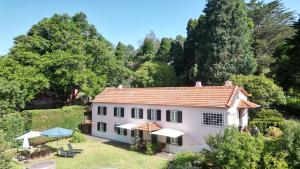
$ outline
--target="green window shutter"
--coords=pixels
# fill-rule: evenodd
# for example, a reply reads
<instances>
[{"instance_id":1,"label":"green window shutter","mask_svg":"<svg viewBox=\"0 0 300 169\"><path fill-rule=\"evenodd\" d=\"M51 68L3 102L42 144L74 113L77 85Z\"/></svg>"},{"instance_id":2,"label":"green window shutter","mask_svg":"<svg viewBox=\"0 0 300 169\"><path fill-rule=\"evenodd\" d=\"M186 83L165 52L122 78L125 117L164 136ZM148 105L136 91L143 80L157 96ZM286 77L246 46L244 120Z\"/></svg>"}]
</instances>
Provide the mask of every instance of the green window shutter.
<instances>
[{"instance_id":1,"label":"green window shutter","mask_svg":"<svg viewBox=\"0 0 300 169\"><path fill-rule=\"evenodd\" d=\"M170 137L166 137L166 143L169 144L170 144L171 140L170 142Z\"/></svg>"},{"instance_id":2,"label":"green window shutter","mask_svg":"<svg viewBox=\"0 0 300 169\"><path fill-rule=\"evenodd\" d=\"M151 109L148 109L147 112L147 119L150 120L151 120Z\"/></svg>"},{"instance_id":3,"label":"green window shutter","mask_svg":"<svg viewBox=\"0 0 300 169\"><path fill-rule=\"evenodd\" d=\"M169 123L170 119L170 110L166 110L166 121L168 121Z\"/></svg>"},{"instance_id":4,"label":"green window shutter","mask_svg":"<svg viewBox=\"0 0 300 169\"><path fill-rule=\"evenodd\" d=\"M107 129L106 124L106 123L104 123L104 132L106 132L106 127Z\"/></svg>"},{"instance_id":5,"label":"green window shutter","mask_svg":"<svg viewBox=\"0 0 300 169\"><path fill-rule=\"evenodd\" d=\"M181 137L178 137L178 145L182 146L183 140L183 136L179 136Z\"/></svg>"},{"instance_id":6,"label":"green window shutter","mask_svg":"<svg viewBox=\"0 0 300 169\"><path fill-rule=\"evenodd\" d=\"M124 117L124 108L121 108L121 117Z\"/></svg>"},{"instance_id":7,"label":"green window shutter","mask_svg":"<svg viewBox=\"0 0 300 169\"><path fill-rule=\"evenodd\" d=\"M143 119L143 109L139 109L139 115L140 119Z\"/></svg>"},{"instance_id":8,"label":"green window shutter","mask_svg":"<svg viewBox=\"0 0 300 169\"><path fill-rule=\"evenodd\" d=\"M98 122L97 125L97 130L100 131L100 122Z\"/></svg>"},{"instance_id":9,"label":"green window shutter","mask_svg":"<svg viewBox=\"0 0 300 169\"><path fill-rule=\"evenodd\" d=\"M124 136L127 136L127 129L123 129L123 132Z\"/></svg>"},{"instance_id":10,"label":"green window shutter","mask_svg":"<svg viewBox=\"0 0 300 169\"><path fill-rule=\"evenodd\" d=\"M161 110L157 110L157 120L159 120L160 122L161 118Z\"/></svg>"},{"instance_id":11,"label":"green window shutter","mask_svg":"<svg viewBox=\"0 0 300 169\"><path fill-rule=\"evenodd\" d=\"M142 138L143 138L143 130L139 130L139 137Z\"/></svg>"},{"instance_id":12,"label":"green window shutter","mask_svg":"<svg viewBox=\"0 0 300 169\"><path fill-rule=\"evenodd\" d=\"M114 116L117 116L117 107L114 107Z\"/></svg>"},{"instance_id":13,"label":"green window shutter","mask_svg":"<svg viewBox=\"0 0 300 169\"><path fill-rule=\"evenodd\" d=\"M179 123L182 123L182 111L178 111L177 114L177 118Z\"/></svg>"},{"instance_id":14,"label":"green window shutter","mask_svg":"<svg viewBox=\"0 0 300 169\"><path fill-rule=\"evenodd\" d=\"M134 137L134 130L131 130L131 137Z\"/></svg>"},{"instance_id":15,"label":"green window shutter","mask_svg":"<svg viewBox=\"0 0 300 169\"><path fill-rule=\"evenodd\" d=\"M134 118L135 118L135 111L134 113L135 109L136 108L132 108L131 111L131 117Z\"/></svg>"},{"instance_id":16,"label":"green window shutter","mask_svg":"<svg viewBox=\"0 0 300 169\"><path fill-rule=\"evenodd\" d=\"M102 107L98 106L98 115L100 115L100 112L101 108Z\"/></svg>"},{"instance_id":17,"label":"green window shutter","mask_svg":"<svg viewBox=\"0 0 300 169\"><path fill-rule=\"evenodd\" d=\"M107 115L107 107L103 107L103 112L104 110L103 114L106 115Z\"/></svg>"}]
</instances>

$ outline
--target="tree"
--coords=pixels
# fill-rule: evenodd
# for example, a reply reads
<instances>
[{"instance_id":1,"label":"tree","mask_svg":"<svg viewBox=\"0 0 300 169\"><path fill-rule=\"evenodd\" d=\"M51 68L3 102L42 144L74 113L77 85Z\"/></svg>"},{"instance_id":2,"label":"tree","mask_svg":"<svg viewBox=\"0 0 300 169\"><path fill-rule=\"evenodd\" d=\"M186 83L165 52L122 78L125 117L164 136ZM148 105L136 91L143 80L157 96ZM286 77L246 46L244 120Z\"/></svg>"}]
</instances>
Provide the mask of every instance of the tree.
<instances>
[{"instance_id":1,"label":"tree","mask_svg":"<svg viewBox=\"0 0 300 169\"><path fill-rule=\"evenodd\" d=\"M122 44L124 43L119 42L116 47L115 52L115 54L117 58L117 60L120 60L125 61L125 60L127 53L126 45Z\"/></svg>"},{"instance_id":2,"label":"tree","mask_svg":"<svg viewBox=\"0 0 300 169\"><path fill-rule=\"evenodd\" d=\"M217 134L219 135L209 137L207 141L208 145L210 149L206 151L207 156L209 161L211 161L213 165L217 168L228 168L232 169L249 168L256 168L260 165L258 163L260 160L264 145L264 138L260 135L252 137L249 133L243 132L239 132L237 128L231 127L225 128L224 134Z\"/></svg>"},{"instance_id":3,"label":"tree","mask_svg":"<svg viewBox=\"0 0 300 169\"><path fill-rule=\"evenodd\" d=\"M248 11L248 15L251 19L253 24L252 32L252 36L253 40L252 45L254 51L254 55L257 61L258 65L257 69L256 74L261 74L270 75L270 66L275 62L275 58L272 56L276 48L286 43L286 40L294 34L294 30L291 26L294 21L294 12L289 10L285 8L284 4L279 0L275 0L268 3L264 3L260 1L255 0L251 0L247 5Z\"/></svg>"},{"instance_id":4,"label":"tree","mask_svg":"<svg viewBox=\"0 0 300 169\"><path fill-rule=\"evenodd\" d=\"M49 87L48 79L36 68L31 66L25 66L21 65L16 61L9 57L5 57L0 59L0 67L2 68L0 71L0 93L1 97L0 100L1 104L0 109L0 114L5 114L13 110L21 110L25 107L26 103L30 102L38 93L45 89Z\"/></svg>"},{"instance_id":5,"label":"tree","mask_svg":"<svg viewBox=\"0 0 300 169\"><path fill-rule=\"evenodd\" d=\"M286 90L292 88L297 92L299 93L300 89L300 36L300 20L299 18L298 22L294 23L294 27L296 31L296 33L286 44L282 46L277 49L277 53L275 55L277 58L277 62L275 68L274 66L274 71L276 78L276 79Z\"/></svg>"},{"instance_id":6,"label":"tree","mask_svg":"<svg viewBox=\"0 0 300 169\"><path fill-rule=\"evenodd\" d=\"M174 40L171 44L170 54L173 61L173 65L176 73L176 75L180 80L183 84L185 84L184 79L185 79L184 72L185 68L184 61L184 49L183 44L185 39L181 36L177 36L175 42Z\"/></svg>"},{"instance_id":7,"label":"tree","mask_svg":"<svg viewBox=\"0 0 300 169\"><path fill-rule=\"evenodd\" d=\"M145 63L141 65L139 69L135 72L134 79L132 83L133 86L138 87L155 87L160 86L158 87L168 86L172 86L176 85L176 75L173 66L168 65L166 64L155 62L145 62Z\"/></svg>"},{"instance_id":8,"label":"tree","mask_svg":"<svg viewBox=\"0 0 300 169\"><path fill-rule=\"evenodd\" d=\"M157 52L156 56L154 60L159 62L166 63L170 63L172 60L170 52L171 48L172 39L170 38L162 38L160 44L160 46Z\"/></svg>"},{"instance_id":9,"label":"tree","mask_svg":"<svg viewBox=\"0 0 300 169\"><path fill-rule=\"evenodd\" d=\"M251 50L251 38L245 4L243 0L209 0L204 10L205 15L203 31L200 39L198 39L198 43L196 56L198 61L198 65L201 81L210 84L218 84L222 83L226 80L233 74L242 74L246 75L254 72L256 67L256 63Z\"/></svg>"},{"instance_id":10,"label":"tree","mask_svg":"<svg viewBox=\"0 0 300 169\"><path fill-rule=\"evenodd\" d=\"M10 163L11 161L11 160L5 152L6 148L7 150L7 145L4 139L4 134L2 130L0 130L0 168L3 169L10 169L11 167Z\"/></svg>"},{"instance_id":11,"label":"tree","mask_svg":"<svg viewBox=\"0 0 300 169\"><path fill-rule=\"evenodd\" d=\"M235 84L242 87L252 95L251 100L256 103L261 105L263 108L267 108L286 103L286 99L282 88L276 85L273 80L261 75L262 76L257 76L251 75L247 76L241 75L232 75L230 78L233 82Z\"/></svg>"},{"instance_id":12,"label":"tree","mask_svg":"<svg viewBox=\"0 0 300 169\"><path fill-rule=\"evenodd\" d=\"M14 45L6 57L13 59L17 63L28 68L35 69L47 78L50 83L49 90L56 93L60 98L68 99L69 103L75 98L78 92L82 92L91 97L98 93L106 86L118 84L126 78L129 77L127 68L124 65L124 59L119 59L121 53L115 53L112 44L102 37L97 31L94 26L88 23L86 15L82 13L78 13L73 16L65 14L60 15L56 14L50 18L46 18L31 27L27 34L19 36L15 38ZM43 92L41 89L39 92Z\"/></svg>"}]
</instances>

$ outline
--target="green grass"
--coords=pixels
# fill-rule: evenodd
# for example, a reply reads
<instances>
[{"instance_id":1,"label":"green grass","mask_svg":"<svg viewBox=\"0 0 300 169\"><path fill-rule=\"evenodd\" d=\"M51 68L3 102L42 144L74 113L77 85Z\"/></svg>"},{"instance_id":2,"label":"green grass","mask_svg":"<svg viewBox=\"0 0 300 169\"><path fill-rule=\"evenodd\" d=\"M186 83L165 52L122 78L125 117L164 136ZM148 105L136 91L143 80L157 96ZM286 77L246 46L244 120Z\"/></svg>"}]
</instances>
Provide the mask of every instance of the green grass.
<instances>
[{"instance_id":1,"label":"green grass","mask_svg":"<svg viewBox=\"0 0 300 169\"><path fill-rule=\"evenodd\" d=\"M61 169L99 169L104 168L133 169L155 169L166 168L167 160L154 156L149 156L136 152L117 147L96 141L87 139L88 140L84 143L73 144L74 147L84 149L84 153L78 154L75 158L71 158L53 157L45 160L52 160L56 161L56 168ZM58 146L66 145L63 147L66 149L68 148L66 147L68 140L60 140ZM48 144L56 148L56 142L52 142ZM29 164L23 165L22 163L22 167L31 165ZM16 165L15 166L16 169L20 168L20 166Z\"/></svg>"}]
</instances>

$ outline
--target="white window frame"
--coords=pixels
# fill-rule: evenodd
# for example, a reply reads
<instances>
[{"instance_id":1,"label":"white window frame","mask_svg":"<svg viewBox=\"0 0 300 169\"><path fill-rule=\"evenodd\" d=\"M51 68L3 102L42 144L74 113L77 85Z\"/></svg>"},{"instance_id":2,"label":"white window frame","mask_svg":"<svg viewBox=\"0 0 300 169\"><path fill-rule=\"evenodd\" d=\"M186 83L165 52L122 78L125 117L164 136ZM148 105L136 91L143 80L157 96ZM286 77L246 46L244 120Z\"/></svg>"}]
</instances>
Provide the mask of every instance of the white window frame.
<instances>
[{"instance_id":1,"label":"white window frame","mask_svg":"<svg viewBox=\"0 0 300 169\"><path fill-rule=\"evenodd\" d=\"M140 138L139 134L139 130L134 130L134 137L136 138Z\"/></svg>"},{"instance_id":2,"label":"white window frame","mask_svg":"<svg viewBox=\"0 0 300 169\"><path fill-rule=\"evenodd\" d=\"M178 144L178 137L174 138L170 137L170 144L178 145L176 144Z\"/></svg>"},{"instance_id":3,"label":"white window frame","mask_svg":"<svg viewBox=\"0 0 300 169\"><path fill-rule=\"evenodd\" d=\"M179 110L170 110L170 122L178 122L178 114Z\"/></svg>"},{"instance_id":4,"label":"white window frame","mask_svg":"<svg viewBox=\"0 0 300 169\"><path fill-rule=\"evenodd\" d=\"M225 118L223 113L211 112L206 112L202 113L202 124L205 126L222 127L224 127L224 118ZM210 119L204 119L206 118L212 118ZM221 114L221 118L220 116Z\"/></svg>"},{"instance_id":5,"label":"white window frame","mask_svg":"<svg viewBox=\"0 0 300 169\"><path fill-rule=\"evenodd\" d=\"M117 110L116 117L121 117L121 111L122 107L117 107Z\"/></svg>"},{"instance_id":6,"label":"white window frame","mask_svg":"<svg viewBox=\"0 0 300 169\"><path fill-rule=\"evenodd\" d=\"M106 123L102 122L98 122L100 123L100 127L98 131L105 132L104 129L104 125L106 125Z\"/></svg>"},{"instance_id":7,"label":"white window frame","mask_svg":"<svg viewBox=\"0 0 300 169\"><path fill-rule=\"evenodd\" d=\"M104 107L106 106L97 106L100 107L100 114L97 115L104 115Z\"/></svg>"},{"instance_id":8,"label":"white window frame","mask_svg":"<svg viewBox=\"0 0 300 169\"><path fill-rule=\"evenodd\" d=\"M140 108L134 108L134 118L138 119L142 118L139 116L139 112Z\"/></svg>"},{"instance_id":9,"label":"white window frame","mask_svg":"<svg viewBox=\"0 0 300 169\"><path fill-rule=\"evenodd\" d=\"M151 117L150 119L153 120L157 120L157 109L150 109L150 113Z\"/></svg>"}]
</instances>

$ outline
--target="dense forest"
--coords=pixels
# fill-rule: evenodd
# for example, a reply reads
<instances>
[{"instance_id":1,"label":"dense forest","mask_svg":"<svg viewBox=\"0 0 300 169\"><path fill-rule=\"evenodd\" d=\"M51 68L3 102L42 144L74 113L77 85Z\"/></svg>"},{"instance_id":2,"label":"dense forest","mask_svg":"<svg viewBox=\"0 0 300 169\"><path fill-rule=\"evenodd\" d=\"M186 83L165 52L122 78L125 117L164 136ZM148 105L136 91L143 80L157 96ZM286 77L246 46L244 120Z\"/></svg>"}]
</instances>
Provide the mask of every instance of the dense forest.
<instances>
[{"instance_id":1,"label":"dense forest","mask_svg":"<svg viewBox=\"0 0 300 169\"><path fill-rule=\"evenodd\" d=\"M15 37L14 44L8 53L0 58L0 113L1 117L14 112L21 112L37 97L47 95L59 100L62 105L70 105L75 103L77 97L87 102L106 87L122 85L126 87L188 86L193 86L196 81L200 81L205 85L222 85L227 80L232 80L234 84L240 85L253 95L250 99L254 102L262 105L262 109L251 115L253 119L260 119L259 113L272 114L282 114L286 117L300 117L300 19L298 20L298 14L286 8L280 0L275 0L268 3L252 0L248 4L241 0L209 0L202 14L197 18L191 18L187 23L185 36L179 35L174 38L166 37L158 39L152 31L144 37L140 46L136 49L131 45L120 42L115 46L99 33L93 25L89 23L86 15L81 12L71 16L67 14L55 14L50 18L44 18L30 28L26 34ZM211 140L212 144L219 140Z\"/></svg>"}]
</instances>

